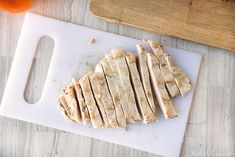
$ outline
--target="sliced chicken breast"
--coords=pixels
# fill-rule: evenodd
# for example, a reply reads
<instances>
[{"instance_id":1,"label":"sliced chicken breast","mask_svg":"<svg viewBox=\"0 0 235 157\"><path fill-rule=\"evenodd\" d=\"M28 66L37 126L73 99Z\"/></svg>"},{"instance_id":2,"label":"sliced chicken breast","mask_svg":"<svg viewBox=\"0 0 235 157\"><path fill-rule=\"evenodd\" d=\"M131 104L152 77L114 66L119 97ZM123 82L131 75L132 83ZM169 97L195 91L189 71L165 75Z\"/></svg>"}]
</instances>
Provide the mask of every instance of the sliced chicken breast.
<instances>
[{"instance_id":1,"label":"sliced chicken breast","mask_svg":"<svg viewBox=\"0 0 235 157\"><path fill-rule=\"evenodd\" d=\"M175 111L170 98L167 91L165 87L165 83L161 72L159 67L159 63L158 58L154 55L149 53L147 56L148 61L147 62L149 69L151 78L153 85L153 89L154 87L155 94L158 100L158 102L165 118L168 119L172 118L177 116L177 115L176 111Z\"/></svg>"},{"instance_id":2,"label":"sliced chicken breast","mask_svg":"<svg viewBox=\"0 0 235 157\"><path fill-rule=\"evenodd\" d=\"M154 114L151 109L150 105L148 103L147 98L145 94L144 89L142 85L138 71L136 64L136 60L134 55L130 55L130 54L126 56L126 60L128 65L129 70L132 82L132 83L135 93L139 108L143 118L144 123L150 123L156 121L156 118Z\"/></svg>"},{"instance_id":3,"label":"sliced chicken breast","mask_svg":"<svg viewBox=\"0 0 235 157\"><path fill-rule=\"evenodd\" d=\"M99 62L101 63L103 69L108 86L110 93L112 97L114 106L115 108L116 114L118 125L121 128L126 127L126 117L125 117L123 109L121 103L121 94L123 94L119 92L119 87L117 85L117 74L113 72L107 60L105 58Z\"/></svg>"},{"instance_id":4,"label":"sliced chicken breast","mask_svg":"<svg viewBox=\"0 0 235 157\"><path fill-rule=\"evenodd\" d=\"M192 89L192 85L190 80L188 76L185 73L185 72L175 65L172 58L169 54L165 53L164 55L166 59L167 63L168 66L170 70L173 74L175 79L175 81L179 89L182 96L184 96Z\"/></svg>"},{"instance_id":5,"label":"sliced chicken breast","mask_svg":"<svg viewBox=\"0 0 235 157\"><path fill-rule=\"evenodd\" d=\"M164 79L166 86L171 97L173 97L173 98L177 96L178 94L179 96L179 91L175 81L175 78L170 70L165 63L161 64L160 65L160 69L162 73L162 75Z\"/></svg>"},{"instance_id":6,"label":"sliced chicken breast","mask_svg":"<svg viewBox=\"0 0 235 157\"><path fill-rule=\"evenodd\" d=\"M169 92L171 97L177 97L175 96L179 95L179 90L176 84L175 79L175 78L167 65L166 58L165 60L164 54L162 50L162 46L156 42L152 40L148 40L147 42L151 47L156 56L157 56L160 63L160 69L162 73L162 75L166 84L168 91Z\"/></svg>"},{"instance_id":7,"label":"sliced chicken breast","mask_svg":"<svg viewBox=\"0 0 235 157\"><path fill-rule=\"evenodd\" d=\"M136 45L137 50L138 54L138 63L140 75L144 90L149 104L154 115L156 114L156 106L158 106L158 104L155 104L154 101L151 85L150 80L149 71L147 65L147 52L142 45Z\"/></svg>"},{"instance_id":8,"label":"sliced chicken breast","mask_svg":"<svg viewBox=\"0 0 235 157\"><path fill-rule=\"evenodd\" d=\"M100 128L105 127L103 123L102 118L100 114L99 110L96 104L96 102L93 95L89 80L89 75L91 75L91 73L87 73L89 74L85 74L79 81L82 91L85 101L85 102L87 105L88 109L92 124L94 128Z\"/></svg>"},{"instance_id":9,"label":"sliced chicken breast","mask_svg":"<svg viewBox=\"0 0 235 157\"><path fill-rule=\"evenodd\" d=\"M97 75L100 75L94 72L93 74L89 76L91 86L94 96L94 97L96 101L97 106L100 112L102 118L104 122L106 128L110 128L111 126L108 121L107 115L106 115L105 111L104 106L101 99L101 94L98 88L99 88L98 85L99 87L98 78L99 76Z\"/></svg>"},{"instance_id":10,"label":"sliced chicken breast","mask_svg":"<svg viewBox=\"0 0 235 157\"><path fill-rule=\"evenodd\" d=\"M120 95L125 95L120 97L120 100L124 114L127 122L135 123L134 122L134 121L132 117L131 110L133 109L129 108L132 106L129 106L128 99L126 96L127 94L122 85L121 78L120 80L120 75L118 69L118 67L116 63L115 59L111 59L113 58L113 54L111 53L110 53L106 55L106 58L109 64L112 71L115 75L115 83L118 91Z\"/></svg>"},{"instance_id":11,"label":"sliced chicken breast","mask_svg":"<svg viewBox=\"0 0 235 157\"><path fill-rule=\"evenodd\" d=\"M76 97L75 92L75 88L73 84L74 83L71 83L69 84L63 89L65 96L66 101L68 105L68 111L71 119L72 119L77 122L82 122L82 119L80 111Z\"/></svg>"},{"instance_id":12,"label":"sliced chicken breast","mask_svg":"<svg viewBox=\"0 0 235 157\"><path fill-rule=\"evenodd\" d=\"M86 124L90 121L90 118L87 106L85 102L85 100L83 96L81 87L79 83L79 82L74 79L72 79L72 81L75 87L76 96L78 101L79 106L81 113L81 114L83 121L84 126Z\"/></svg>"},{"instance_id":13,"label":"sliced chicken breast","mask_svg":"<svg viewBox=\"0 0 235 157\"><path fill-rule=\"evenodd\" d=\"M64 116L64 118L68 121L72 123L73 123L77 122L71 118L70 118L68 105L66 101L65 96L66 95L62 94L59 96L58 103L58 107L61 112Z\"/></svg>"},{"instance_id":14,"label":"sliced chicken breast","mask_svg":"<svg viewBox=\"0 0 235 157\"><path fill-rule=\"evenodd\" d=\"M118 124L116 118L115 109L113 105L112 99L110 94L108 88L103 71L100 63L98 63L95 68L95 72L90 76L90 80L92 88L95 98L100 110L104 121L107 127L117 128L118 126Z\"/></svg>"},{"instance_id":15,"label":"sliced chicken breast","mask_svg":"<svg viewBox=\"0 0 235 157\"><path fill-rule=\"evenodd\" d=\"M141 117L138 111L137 104L136 104L134 92L131 84L130 75L127 64L125 58L126 54L122 49L118 48L114 49L112 49L113 58L109 58L109 60L113 59L115 60L118 67L119 76L121 80L122 86L124 88L124 92L127 100L128 102L128 106L133 119L136 120L141 120Z\"/></svg>"}]
</instances>

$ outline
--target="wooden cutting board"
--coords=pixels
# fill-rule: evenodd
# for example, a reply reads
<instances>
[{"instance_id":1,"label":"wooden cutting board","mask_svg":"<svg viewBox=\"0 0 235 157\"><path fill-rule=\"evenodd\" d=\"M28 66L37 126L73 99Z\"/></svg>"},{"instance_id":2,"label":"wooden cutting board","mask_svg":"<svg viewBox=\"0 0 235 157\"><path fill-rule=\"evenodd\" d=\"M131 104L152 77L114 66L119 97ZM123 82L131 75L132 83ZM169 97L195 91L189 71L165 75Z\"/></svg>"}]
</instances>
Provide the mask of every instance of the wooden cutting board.
<instances>
[{"instance_id":1,"label":"wooden cutting board","mask_svg":"<svg viewBox=\"0 0 235 157\"><path fill-rule=\"evenodd\" d=\"M140 28L146 30L156 32L156 33L169 35L205 44L212 46L226 49L235 52L235 1L231 0L226 3L221 0L163 0L100 0L91 0L90 9L93 14L112 22L116 22Z\"/></svg>"}]
</instances>

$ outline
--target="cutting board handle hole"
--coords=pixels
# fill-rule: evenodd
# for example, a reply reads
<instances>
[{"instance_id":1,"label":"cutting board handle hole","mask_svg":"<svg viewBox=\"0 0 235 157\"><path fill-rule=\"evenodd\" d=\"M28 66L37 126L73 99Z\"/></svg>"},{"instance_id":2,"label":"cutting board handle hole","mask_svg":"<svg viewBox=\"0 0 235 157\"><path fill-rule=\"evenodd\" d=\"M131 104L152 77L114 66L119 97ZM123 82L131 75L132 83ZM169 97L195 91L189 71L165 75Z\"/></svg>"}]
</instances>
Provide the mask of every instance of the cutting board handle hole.
<instances>
[{"instance_id":1,"label":"cutting board handle hole","mask_svg":"<svg viewBox=\"0 0 235 157\"><path fill-rule=\"evenodd\" d=\"M36 51L34 54L34 56L29 74L24 92L24 97L25 101L31 104L34 104L40 100L44 86L47 75L47 73L50 63L51 58L54 48L54 40L52 37L48 36L42 36L38 41Z\"/></svg>"}]
</instances>

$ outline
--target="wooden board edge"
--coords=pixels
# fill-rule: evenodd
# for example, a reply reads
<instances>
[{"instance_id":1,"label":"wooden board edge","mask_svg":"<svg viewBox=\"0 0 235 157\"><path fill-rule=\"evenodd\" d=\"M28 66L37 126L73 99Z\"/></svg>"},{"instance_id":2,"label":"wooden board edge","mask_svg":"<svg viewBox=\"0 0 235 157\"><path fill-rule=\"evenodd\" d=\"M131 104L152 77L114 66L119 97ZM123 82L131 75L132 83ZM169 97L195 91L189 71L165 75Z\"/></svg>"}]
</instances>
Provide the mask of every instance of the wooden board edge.
<instances>
[{"instance_id":1,"label":"wooden board edge","mask_svg":"<svg viewBox=\"0 0 235 157\"><path fill-rule=\"evenodd\" d=\"M97 0L91 0L90 5L90 12L96 17L104 20L108 22L122 24L133 27L141 29L155 33L159 34L160 35L166 35L179 38L186 40L188 40L197 43L210 46L217 48L219 48L227 50L230 52L235 53L235 47L231 45L231 47L224 46L224 45L219 42L215 43L210 42L206 41L201 41L201 42L193 38L188 38L182 35L175 35L168 33L163 33L159 31L154 30L147 28L138 26L138 25L128 23L123 21L118 18L113 17L111 18L104 16L106 15L99 14L99 13L95 8L95 1ZM235 40L235 35L234 38ZM203 29L205 29L204 27Z\"/></svg>"}]
</instances>

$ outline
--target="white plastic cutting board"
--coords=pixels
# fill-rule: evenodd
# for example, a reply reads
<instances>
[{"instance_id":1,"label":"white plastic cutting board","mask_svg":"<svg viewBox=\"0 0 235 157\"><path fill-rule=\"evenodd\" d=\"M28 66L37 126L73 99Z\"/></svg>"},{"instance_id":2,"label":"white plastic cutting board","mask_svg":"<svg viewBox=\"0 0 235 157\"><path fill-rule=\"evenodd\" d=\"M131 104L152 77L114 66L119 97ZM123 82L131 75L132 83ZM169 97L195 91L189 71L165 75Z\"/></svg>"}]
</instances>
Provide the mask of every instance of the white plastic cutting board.
<instances>
[{"instance_id":1,"label":"white plastic cutting board","mask_svg":"<svg viewBox=\"0 0 235 157\"><path fill-rule=\"evenodd\" d=\"M177 118L170 120L165 120L162 115L158 122L153 124L147 125L140 123L130 124L127 129L96 129L80 124L73 124L66 122L57 107L57 97L64 85L70 81L72 77L79 78L92 67L87 65L94 65L112 48L121 47L126 50L136 52L135 45L142 42L139 40L133 39L76 25L36 15L31 13L27 13L24 21L22 30L14 59L0 108L0 115L63 130L91 137L145 151L165 156L174 157L180 155L180 151L184 136L188 116L192 100L193 91L188 94L185 98L177 97L174 101L176 109L180 112ZM41 98L39 102L35 104L29 104L24 100L23 95L27 80L38 41L43 35L49 35L55 40L55 46L48 73ZM201 59L201 55L177 49L167 48L167 50L173 57L177 65L181 67L190 77L193 85L195 85L200 66ZM88 45L88 41L94 37L97 41L95 45Z\"/></svg>"}]
</instances>

